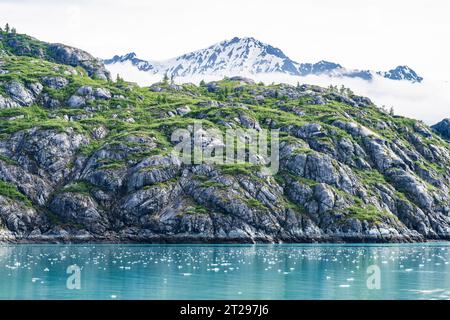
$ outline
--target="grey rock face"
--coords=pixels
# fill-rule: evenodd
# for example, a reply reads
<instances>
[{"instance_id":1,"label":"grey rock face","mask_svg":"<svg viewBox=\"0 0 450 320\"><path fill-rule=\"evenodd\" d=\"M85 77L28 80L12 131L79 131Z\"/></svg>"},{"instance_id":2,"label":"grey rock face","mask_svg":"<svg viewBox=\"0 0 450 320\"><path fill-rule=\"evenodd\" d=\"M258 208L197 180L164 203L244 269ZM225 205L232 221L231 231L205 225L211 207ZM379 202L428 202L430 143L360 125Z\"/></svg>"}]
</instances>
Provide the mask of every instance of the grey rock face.
<instances>
[{"instance_id":1,"label":"grey rock face","mask_svg":"<svg viewBox=\"0 0 450 320\"><path fill-rule=\"evenodd\" d=\"M14 155L23 168L45 179L56 182L60 180L69 173L69 165L75 152L83 145L87 143L87 139L83 136L74 132L72 129L65 132L57 132L49 130L43 130L33 129L26 131L17 133L12 136L7 147Z\"/></svg>"},{"instance_id":2,"label":"grey rock face","mask_svg":"<svg viewBox=\"0 0 450 320\"><path fill-rule=\"evenodd\" d=\"M16 186L18 190L27 196L31 200L39 205L45 205L50 195L53 191L52 184L48 181L19 167L7 164L3 161L0 161L0 179Z\"/></svg>"},{"instance_id":3,"label":"grey rock face","mask_svg":"<svg viewBox=\"0 0 450 320\"><path fill-rule=\"evenodd\" d=\"M26 235L35 228L42 224L43 224L43 220L40 216L34 209L26 207L22 204L13 201L0 195L0 218L5 222L6 226L10 231L14 232L19 235Z\"/></svg>"},{"instance_id":4,"label":"grey rock face","mask_svg":"<svg viewBox=\"0 0 450 320\"><path fill-rule=\"evenodd\" d=\"M81 96L85 96L92 95L94 91L92 87L86 85L81 87L77 90L77 94Z\"/></svg>"},{"instance_id":5,"label":"grey rock face","mask_svg":"<svg viewBox=\"0 0 450 320\"><path fill-rule=\"evenodd\" d=\"M387 172L388 176L399 189L404 191L411 195L415 202L417 202L420 207L424 209L430 209L433 204L433 198L429 194L425 185L417 180L414 176L407 172L400 169L393 169Z\"/></svg>"},{"instance_id":6,"label":"grey rock face","mask_svg":"<svg viewBox=\"0 0 450 320\"><path fill-rule=\"evenodd\" d=\"M109 100L112 97L111 93L108 89L102 88L97 88L94 93L95 97L99 99Z\"/></svg>"},{"instance_id":7,"label":"grey rock face","mask_svg":"<svg viewBox=\"0 0 450 320\"><path fill-rule=\"evenodd\" d=\"M14 108L19 107L19 104L12 99L7 97L2 97L4 96L0 95L0 109L10 108Z\"/></svg>"},{"instance_id":8,"label":"grey rock face","mask_svg":"<svg viewBox=\"0 0 450 320\"><path fill-rule=\"evenodd\" d=\"M82 224L83 227L95 234L99 234L105 231L108 224L107 220L92 198L91 197L80 194L63 193L56 196L50 204L50 209L59 217L64 221Z\"/></svg>"},{"instance_id":9,"label":"grey rock face","mask_svg":"<svg viewBox=\"0 0 450 320\"><path fill-rule=\"evenodd\" d=\"M6 85L6 90L10 96L12 100L21 106L29 106L34 103L35 98L32 93L28 89L27 90L23 84L17 81L12 81Z\"/></svg>"},{"instance_id":10,"label":"grey rock face","mask_svg":"<svg viewBox=\"0 0 450 320\"><path fill-rule=\"evenodd\" d=\"M99 140L105 138L108 132L106 128L102 126L101 126L94 129L92 135L94 139Z\"/></svg>"},{"instance_id":11,"label":"grey rock face","mask_svg":"<svg viewBox=\"0 0 450 320\"><path fill-rule=\"evenodd\" d=\"M58 108L61 106L61 102L58 100L51 97L47 94L46 93L42 95L41 101L42 105L46 108Z\"/></svg>"},{"instance_id":12,"label":"grey rock face","mask_svg":"<svg viewBox=\"0 0 450 320\"><path fill-rule=\"evenodd\" d=\"M443 137L450 140L450 119L445 119L443 120L437 124L433 125L432 128L436 131Z\"/></svg>"},{"instance_id":13,"label":"grey rock face","mask_svg":"<svg viewBox=\"0 0 450 320\"><path fill-rule=\"evenodd\" d=\"M54 89L59 89L63 88L68 85L69 81L65 78L57 76L58 77L53 77L45 76L47 77L43 77L42 82L47 86Z\"/></svg>"},{"instance_id":14,"label":"grey rock face","mask_svg":"<svg viewBox=\"0 0 450 320\"><path fill-rule=\"evenodd\" d=\"M250 117L244 112L239 112L239 121L245 128L250 129L254 129L258 131L262 130L261 129L260 125L257 120L254 119Z\"/></svg>"},{"instance_id":15,"label":"grey rock face","mask_svg":"<svg viewBox=\"0 0 450 320\"><path fill-rule=\"evenodd\" d=\"M81 66L87 71L90 76L97 77L101 79L110 79L110 75L100 60L96 59L86 52L79 49L74 48L61 44L51 44L48 48L49 55L53 58L56 62L69 65L74 67Z\"/></svg>"},{"instance_id":16,"label":"grey rock face","mask_svg":"<svg viewBox=\"0 0 450 320\"><path fill-rule=\"evenodd\" d=\"M145 159L136 165L132 170L128 178L127 188L129 191L138 190L146 186L153 185L157 183L165 182L179 175L181 166L181 160L173 156L164 157L156 156L151 158Z\"/></svg>"},{"instance_id":17,"label":"grey rock face","mask_svg":"<svg viewBox=\"0 0 450 320\"><path fill-rule=\"evenodd\" d=\"M26 86L30 89L34 96L39 96L41 93L43 89L43 85L41 83L37 82L35 83L31 83Z\"/></svg>"},{"instance_id":18,"label":"grey rock face","mask_svg":"<svg viewBox=\"0 0 450 320\"><path fill-rule=\"evenodd\" d=\"M67 103L69 107L74 108L79 108L85 106L86 102L86 100L82 97L77 95L73 95L68 99Z\"/></svg>"},{"instance_id":19,"label":"grey rock face","mask_svg":"<svg viewBox=\"0 0 450 320\"><path fill-rule=\"evenodd\" d=\"M176 110L178 114L182 116L189 113L191 110L189 106L183 106L176 109Z\"/></svg>"},{"instance_id":20,"label":"grey rock face","mask_svg":"<svg viewBox=\"0 0 450 320\"><path fill-rule=\"evenodd\" d=\"M112 94L111 93L108 89L102 88L94 88L86 85L79 88L76 93L77 95L75 96L82 96L84 99L89 100L93 100L97 99L104 100L108 100L112 98Z\"/></svg>"}]
</instances>

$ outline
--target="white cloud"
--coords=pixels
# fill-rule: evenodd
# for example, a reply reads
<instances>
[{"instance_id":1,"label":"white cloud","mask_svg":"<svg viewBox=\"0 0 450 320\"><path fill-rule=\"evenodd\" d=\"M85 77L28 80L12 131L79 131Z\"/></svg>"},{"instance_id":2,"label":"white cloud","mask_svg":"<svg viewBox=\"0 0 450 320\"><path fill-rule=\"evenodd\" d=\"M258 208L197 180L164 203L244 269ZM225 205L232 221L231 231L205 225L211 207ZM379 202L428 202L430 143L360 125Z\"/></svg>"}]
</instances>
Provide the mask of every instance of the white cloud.
<instances>
[{"instance_id":1,"label":"white cloud","mask_svg":"<svg viewBox=\"0 0 450 320\"><path fill-rule=\"evenodd\" d=\"M294 85L306 83L326 87L332 84L339 86L343 85L349 88L356 94L369 97L377 106L393 107L396 114L421 120L430 125L434 124L445 118L450 118L450 82L426 80L421 83L412 83L404 81L396 81L387 79L377 76L371 81L366 81L361 79L349 78L331 78L327 76L309 76L305 77L291 76L284 74L262 74L258 75L248 74L243 75L258 82L264 82L265 84L278 83L286 83ZM161 81L162 76L140 71L129 62L122 64L115 64L107 66L113 76L119 73L123 79L130 81L135 82L142 86L148 86L156 82ZM201 80L210 81L220 80L223 77L213 76L198 76L194 77L178 77L174 80L178 83L183 83L190 82L198 84Z\"/></svg>"}]
</instances>

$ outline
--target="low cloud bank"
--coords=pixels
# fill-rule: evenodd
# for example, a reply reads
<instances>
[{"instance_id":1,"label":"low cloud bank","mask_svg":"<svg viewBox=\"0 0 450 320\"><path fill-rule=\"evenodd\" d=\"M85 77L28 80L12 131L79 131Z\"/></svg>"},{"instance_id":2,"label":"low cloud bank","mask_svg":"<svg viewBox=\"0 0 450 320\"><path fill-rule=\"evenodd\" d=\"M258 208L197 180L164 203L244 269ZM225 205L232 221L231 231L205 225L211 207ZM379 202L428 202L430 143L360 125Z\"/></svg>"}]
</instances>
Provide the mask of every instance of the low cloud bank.
<instances>
[{"instance_id":1,"label":"low cloud bank","mask_svg":"<svg viewBox=\"0 0 450 320\"><path fill-rule=\"evenodd\" d=\"M450 82L431 81L426 79L421 83L412 83L404 81L395 81L376 76L372 81L366 81L361 79L347 78L331 78L327 76L309 76L305 77L293 76L282 74L262 74L260 75L242 75L253 79L258 82L262 82L266 84L276 83L301 84L305 83L323 86L335 85L339 86L343 85L351 89L356 94L369 97L373 102L379 106L393 107L396 114L421 120L430 125L434 124L445 118L450 118ZM108 68L113 76L118 74L127 81L135 82L142 86L148 86L156 82L161 81L162 76L140 71L128 62L123 64L107 65ZM218 80L222 78L217 76L198 76L194 77L182 77L174 79L178 83L184 83L189 82L198 84L201 80L210 81Z\"/></svg>"}]
</instances>

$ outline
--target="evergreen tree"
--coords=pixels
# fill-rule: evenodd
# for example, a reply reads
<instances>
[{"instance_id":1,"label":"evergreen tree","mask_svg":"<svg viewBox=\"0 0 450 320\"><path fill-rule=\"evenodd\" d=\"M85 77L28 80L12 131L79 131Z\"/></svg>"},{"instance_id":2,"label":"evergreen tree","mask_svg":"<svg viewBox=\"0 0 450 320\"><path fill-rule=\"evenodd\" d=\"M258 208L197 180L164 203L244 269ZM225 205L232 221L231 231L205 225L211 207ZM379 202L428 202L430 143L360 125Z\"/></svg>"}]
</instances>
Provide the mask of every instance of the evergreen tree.
<instances>
[{"instance_id":1,"label":"evergreen tree","mask_svg":"<svg viewBox=\"0 0 450 320\"><path fill-rule=\"evenodd\" d=\"M395 114L394 108L391 106L389 110L389 114L392 116L396 115Z\"/></svg>"},{"instance_id":2,"label":"evergreen tree","mask_svg":"<svg viewBox=\"0 0 450 320\"><path fill-rule=\"evenodd\" d=\"M201 87L205 86L206 84L204 80L202 79L199 84Z\"/></svg>"},{"instance_id":3,"label":"evergreen tree","mask_svg":"<svg viewBox=\"0 0 450 320\"><path fill-rule=\"evenodd\" d=\"M6 23L5 28L5 32L8 33L10 32L10 28L9 23Z\"/></svg>"},{"instance_id":4,"label":"evergreen tree","mask_svg":"<svg viewBox=\"0 0 450 320\"><path fill-rule=\"evenodd\" d=\"M167 74L168 73L165 73L162 81L163 81L164 84L168 84L169 80L169 78Z\"/></svg>"},{"instance_id":5,"label":"evergreen tree","mask_svg":"<svg viewBox=\"0 0 450 320\"><path fill-rule=\"evenodd\" d=\"M13 34L16 34L17 33L16 28L13 27L11 30L12 35Z\"/></svg>"}]
</instances>

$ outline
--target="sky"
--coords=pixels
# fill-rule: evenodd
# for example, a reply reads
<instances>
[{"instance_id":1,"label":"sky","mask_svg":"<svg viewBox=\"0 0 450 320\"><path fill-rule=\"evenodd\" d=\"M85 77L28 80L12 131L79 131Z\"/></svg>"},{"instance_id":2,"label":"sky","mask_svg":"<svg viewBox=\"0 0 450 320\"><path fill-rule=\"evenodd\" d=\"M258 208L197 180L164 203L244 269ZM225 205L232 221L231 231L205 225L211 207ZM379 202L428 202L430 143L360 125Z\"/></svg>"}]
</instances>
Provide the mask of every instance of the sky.
<instances>
[{"instance_id":1,"label":"sky","mask_svg":"<svg viewBox=\"0 0 450 320\"><path fill-rule=\"evenodd\" d=\"M282 49L292 59L299 62L316 62L323 59L337 62L349 68L386 70L398 65L408 65L421 74L448 80L450 71L450 2L446 0L421 1L413 0L246 0L121 0L0 0L0 23L8 22L22 32L50 42L63 42L86 50L98 57L107 58L133 51L144 59L163 60L237 36L251 36Z\"/></svg>"},{"instance_id":2,"label":"sky","mask_svg":"<svg viewBox=\"0 0 450 320\"><path fill-rule=\"evenodd\" d=\"M325 60L336 62L348 68L379 70L388 70L398 65L408 65L428 81L443 87L444 94L450 90L450 0L363 0L162 0L0 0L0 25L8 22L19 31L49 42L59 42L81 48L100 58L109 58L117 54L123 54L134 51L141 59L164 60L238 36L250 36L279 48L292 59L298 62L314 62ZM430 97L435 87L429 86L430 92L417 93L430 104L440 104L438 108L445 110L432 118L447 114L442 103L450 102L450 96L435 101ZM403 108L409 108L405 101ZM408 91L415 92L414 87Z\"/></svg>"}]
</instances>

